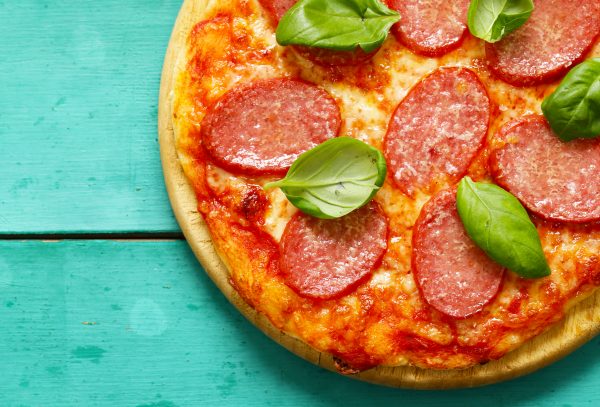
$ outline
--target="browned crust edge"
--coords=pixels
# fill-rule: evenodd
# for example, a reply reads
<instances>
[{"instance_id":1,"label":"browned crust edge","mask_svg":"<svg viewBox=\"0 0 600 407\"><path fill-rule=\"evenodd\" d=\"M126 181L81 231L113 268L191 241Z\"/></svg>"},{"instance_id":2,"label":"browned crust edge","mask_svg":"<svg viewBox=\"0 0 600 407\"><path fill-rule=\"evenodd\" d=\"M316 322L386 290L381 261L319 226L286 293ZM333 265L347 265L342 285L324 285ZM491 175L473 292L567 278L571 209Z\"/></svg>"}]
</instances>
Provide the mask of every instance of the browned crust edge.
<instances>
[{"instance_id":1,"label":"browned crust edge","mask_svg":"<svg viewBox=\"0 0 600 407\"><path fill-rule=\"evenodd\" d=\"M265 316L258 313L243 300L229 283L229 272L221 260L212 242L209 231L197 209L197 203L194 191L183 172L177 154L171 117L171 95L175 63L178 55L193 24L202 19L202 6L209 0L184 0L172 32L163 67L160 88L158 126L160 153L166 186L171 204L177 220L191 248L209 276L229 301L251 322L269 337L290 351L312 363L336 372L333 356L318 351L299 340L275 328ZM407 366L393 367L381 366L349 377L377 384L402 388L425 389L444 389L482 386L518 377L542 368L567 355L588 341L600 332L600 291L572 307L565 318L547 331L496 361L462 370L431 370Z\"/></svg>"}]
</instances>

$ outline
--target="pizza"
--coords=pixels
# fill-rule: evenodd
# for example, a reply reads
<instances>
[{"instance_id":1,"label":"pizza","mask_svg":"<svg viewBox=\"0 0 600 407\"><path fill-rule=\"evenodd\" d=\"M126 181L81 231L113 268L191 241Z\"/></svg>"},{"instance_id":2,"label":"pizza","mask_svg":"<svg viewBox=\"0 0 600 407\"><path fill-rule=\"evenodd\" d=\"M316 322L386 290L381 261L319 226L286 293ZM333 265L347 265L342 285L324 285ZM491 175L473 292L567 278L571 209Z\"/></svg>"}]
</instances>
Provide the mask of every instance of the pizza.
<instances>
[{"instance_id":1,"label":"pizza","mask_svg":"<svg viewBox=\"0 0 600 407\"><path fill-rule=\"evenodd\" d=\"M572 305L591 294L600 282L600 139L581 139L565 143L555 137L539 106L575 64L600 54L600 4L595 0L536 0L532 15L522 27L495 43L487 43L471 35L466 25L468 0L387 0L387 6L402 15L381 47L375 50L336 51L299 45L281 46L275 41L276 26L296 0L198 0L193 6L196 25L186 34L186 46L177 57L171 96L171 115L179 160L198 200L198 209L210 231L213 242L230 275L230 283L242 298L277 328L318 350L334 355L339 371L350 374L377 366L411 365L429 369L461 369L499 358L558 322ZM357 139L381 151L387 163L386 181L370 202L338 219L319 219L297 209L279 188L265 189L265 184L283 178L300 154L341 136ZM535 225L551 275L535 279L523 278L490 259L468 236L457 212L456 184L464 177L501 186L521 201Z\"/></svg>"}]
</instances>

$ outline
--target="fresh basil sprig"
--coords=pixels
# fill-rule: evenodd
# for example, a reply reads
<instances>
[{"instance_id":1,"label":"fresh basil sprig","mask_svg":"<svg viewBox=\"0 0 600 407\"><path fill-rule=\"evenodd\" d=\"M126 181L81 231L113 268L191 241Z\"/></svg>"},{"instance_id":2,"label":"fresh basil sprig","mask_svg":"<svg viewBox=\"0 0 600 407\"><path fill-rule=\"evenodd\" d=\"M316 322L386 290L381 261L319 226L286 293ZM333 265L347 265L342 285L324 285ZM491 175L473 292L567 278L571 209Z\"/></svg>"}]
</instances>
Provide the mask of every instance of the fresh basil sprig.
<instances>
[{"instance_id":1,"label":"fresh basil sprig","mask_svg":"<svg viewBox=\"0 0 600 407\"><path fill-rule=\"evenodd\" d=\"M516 197L499 187L493 184L473 182L469 177L465 177L460 182L457 193L457 207L459 215L470 238L493 260L521 276L527 278L537 278L547 276L551 273L544 254L538 233L527 212Z\"/></svg>"},{"instance_id":2,"label":"fresh basil sprig","mask_svg":"<svg viewBox=\"0 0 600 407\"><path fill-rule=\"evenodd\" d=\"M472 35L491 43L498 41L506 35L520 27L525 23L530 16L534 8L532 0L471 0L467 16L468 27Z\"/></svg>"},{"instance_id":3,"label":"fresh basil sprig","mask_svg":"<svg viewBox=\"0 0 600 407\"><path fill-rule=\"evenodd\" d=\"M587 60L573 68L565 77L554 92L544 100L541 106L543 112L553 130L561 140L568 141L578 138L591 138L600 136L600 57Z\"/></svg>"},{"instance_id":4,"label":"fresh basil sprig","mask_svg":"<svg viewBox=\"0 0 600 407\"><path fill-rule=\"evenodd\" d=\"M385 159L380 151L359 140L347 137L339 137L327 141L312 149L300 155L291 167L284 179L266 184L265 189L280 187L291 203L302 211L317 218L328 219L341 217L361 207L370 201L383 184L387 170Z\"/></svg>"},{"instance_id":5,"label":"fresh basil sprig","mask_svg":"<svg viewBox=\"0 0 600 407\"><path fill-rule=\"evenodd\" d=\"M349 51L360 47L367 53L376 50L385 40L392 25L400 19L399 13L391 10L378 0L300 0L288 10L281 20L276 31L277 42L281 45L300 45L344 51Z\"/></svg>"}]
</instances>

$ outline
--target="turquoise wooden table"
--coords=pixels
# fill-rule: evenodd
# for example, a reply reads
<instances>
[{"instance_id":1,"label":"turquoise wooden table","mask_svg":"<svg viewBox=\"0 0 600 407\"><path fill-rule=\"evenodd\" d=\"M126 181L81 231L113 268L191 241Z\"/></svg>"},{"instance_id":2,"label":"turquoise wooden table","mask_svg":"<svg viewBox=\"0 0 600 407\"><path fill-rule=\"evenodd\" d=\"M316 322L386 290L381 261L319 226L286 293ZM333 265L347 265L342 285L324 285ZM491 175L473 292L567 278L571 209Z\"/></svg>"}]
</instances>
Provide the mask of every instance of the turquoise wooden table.
<instances>
[{"instance_id":1,"label":"turquoise wooden table","mask_svg":"<svg viewBox=\"0 0 600 407\"><path fill-rule=\"evenodd\" d=\"M317 368L285 351L242 318L207 278L189 250L172 215L163 184L156 134L158 89L163 57L181 0L79 0L0 0L0 406L145 406L164 407L209 405L282 406L377 405L596 406L600 404L600 339L596 339L563 360L537 373L506 383L475 389L439 392L397 390L357 382Z\"/></svg>"}]
</instances>

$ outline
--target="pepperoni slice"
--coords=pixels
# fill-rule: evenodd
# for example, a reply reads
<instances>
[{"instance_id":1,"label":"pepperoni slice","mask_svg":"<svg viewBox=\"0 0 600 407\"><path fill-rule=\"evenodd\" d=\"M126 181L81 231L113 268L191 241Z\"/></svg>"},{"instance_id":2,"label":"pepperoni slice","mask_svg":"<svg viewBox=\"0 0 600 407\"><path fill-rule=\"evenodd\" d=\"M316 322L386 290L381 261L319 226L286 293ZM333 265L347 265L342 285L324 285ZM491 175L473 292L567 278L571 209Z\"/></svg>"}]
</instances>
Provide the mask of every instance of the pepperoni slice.
<instances>
[{"instance_id":1,"label":"pepperoni slice","mask_svg":"<svg viewBox=\"0 0 600 407\"><path fill-rule=\"evenodd\" d=\"M497 138L504 146L493 151L490 157L490 167L496 182L512 193L531 211L546 219L560 221L577 223L600 220L600 139L582 140L563 142L554 134L543 116L531 115L510 122L500 129Z\"/></svg>"},{"instance_id":2,"label":"pepperoni slice","mask_svg":"<svg viewBox=\"0 0 600 407\"><path fill-rule=\"evenodd\" d=\"M359 48L352 51L337 51L319 48L315 48L300 46L294 46L294 48L298 54L318 65L327 67L342 66L354 66L359 65L368 61L376 54L378 50L368 53Z\"/></svg>"},{"instance_id":3,"label":"pepperoni slice","mask_svg":"<svg viewBox=\"0 0 600 407\"><path fill-rule=\"evenodd\" d=\"M389 7L399 12L401 20L393 26L392 32L399 41L415 53L427 56L440 56L458 47L467 33L467 12L470 0L388 0Z\"/></svg>"},{"instance_id":4,"label":"pepperoni slice","mask_svg":"<svg viewBox=\"0 0 600 407\"><path fill-rule=\"evenodd\" d=\"M435 71L420 81L408 94L397 108L391 120L384 142L384 150L393 179L399 188L408 195L414 196L416 189L430 190L433 185L448 181L455 182L464 174L484 142L488 127L490 111L490 102L485 88L475 73L466 68L443 68Z\"/></svg>"},{"instance_id":5,"label":"pepperoni slice","mask_svg":"<svg viewBox=\"0 0 600 407\"><path fill-rule=\"evenodd\" d=\"M486 57L493 72L505 82L518 86L529 86L553 81L567 72L573 65L582 60L585 54L589 51L600 31L600 0L536 0L534 10L528 21L521 27L495 44L486 44Z\"/></svg>"},{"instance_id":6,"label":"pepperoni slice","mask_svg":"<svg viewBox=\"0 0 600 407\"><path fill-rule=\"evenodd\" d=\"M412 262L416 281L425 300L438 311L455 318L465 318L482 310L496 295L501 285L504 269L498 264L494 262L480 249L472 241L467 235L456 209L456 187L439 192L424 206L414 228Z\"/></svg>"},{"instance_id":7,"label":"pepperoni slice","mask_svg":"<svg viewBox=\"0 0 600 407\"><path fill-rule=\"evenodd\" d=\"M339 131L341 120L339 108L333 98L324 90L316 86L299 81L286 79L268 79L235 88L224 95L212 108L202 121L201 132L203 144L210 155L217 164L231 171L257 175L262 174L283 174L300 154L337 135Z\"/></svg>"},{"instance_id":8,"label":"pepperoni slice","mask_svg":"<svg viewBox=\"0 0 600 407\"><path fill-rule=\"evenodd\" d=\"M371 273L380 261L387 247L387 219L375 202L372 202L342 218L330 220L322 220L300 213L294 216L287 225L281 240L281 264L287 284L302 296L323 299L338 297L346 293Z\"/></svg>"}]
</instances>

